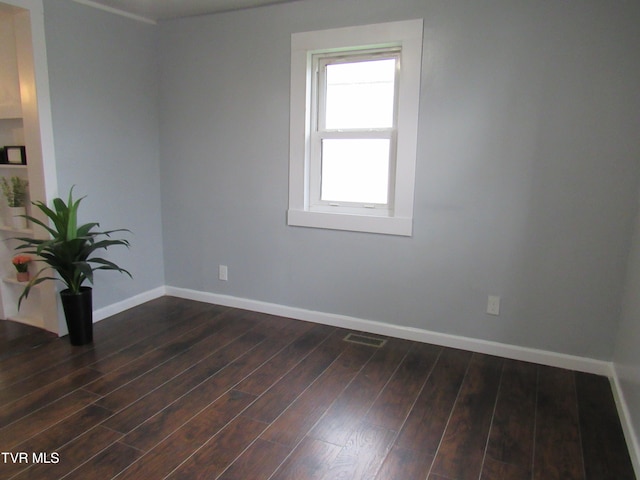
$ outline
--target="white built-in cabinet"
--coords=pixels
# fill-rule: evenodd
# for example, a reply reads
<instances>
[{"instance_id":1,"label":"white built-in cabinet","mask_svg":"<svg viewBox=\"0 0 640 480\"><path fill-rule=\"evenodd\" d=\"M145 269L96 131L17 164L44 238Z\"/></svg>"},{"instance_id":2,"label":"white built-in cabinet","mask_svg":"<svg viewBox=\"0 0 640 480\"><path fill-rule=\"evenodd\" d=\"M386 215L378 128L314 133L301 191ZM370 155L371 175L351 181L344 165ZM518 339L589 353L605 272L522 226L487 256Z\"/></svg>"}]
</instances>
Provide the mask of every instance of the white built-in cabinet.
<instances>
[{"instance_id":1,"label":"white built-in cabinet","mask_svg":"<svg viewBox=\"0 0 640 480\"><path fill-rule=\"evenodd\" d=\"M26 145L27 165L0 164L0 178L18 176L29 180L29 196L27 203L27 214L36 214L30 207L30 200L45 200L44 177L35 95L35 84L29 13L20 9L4 8L0 10L0 147L8 145ZM52 329L51 325L56 325L58 312L53 282L46 282L35 287L18 310L18 301L25 285L16 281L16 272L11 260L17 253L14 248L20 243L15 237L28 237L45 235L41 228L29 224L26 229L17 229L12 226L5 197L0 191L0 318L18 321L39 327ZM37 262L31 262L30 269L33 273L42 266Z\"/></svg>"}]
</instances>

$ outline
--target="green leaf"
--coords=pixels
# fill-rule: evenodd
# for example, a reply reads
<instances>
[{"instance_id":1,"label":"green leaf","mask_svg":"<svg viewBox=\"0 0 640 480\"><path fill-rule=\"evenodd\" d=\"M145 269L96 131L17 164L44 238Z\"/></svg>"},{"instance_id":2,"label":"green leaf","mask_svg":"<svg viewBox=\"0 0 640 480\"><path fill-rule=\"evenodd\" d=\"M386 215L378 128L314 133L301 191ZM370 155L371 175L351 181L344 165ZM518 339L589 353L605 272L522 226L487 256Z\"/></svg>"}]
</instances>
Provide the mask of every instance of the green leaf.
<instances>
[{"instance_id":1,"label":"green leaf","mask_svg":"<svg viewBox=\"0 0 640 480\"><path fill-rule=\"evenodd\" d=\"M23 299L27 297L32 287L46 280L60 280L73 292L79 292L82 284L86 281L93 283L95 270L112 270L126 274L131 277L131 273L113 262L100 257L93 256L97 250L105 250L114 246L123 246L130 247L130 243L127 239L111 238L111 235L122 232L132 233L127 229L121 229L101 231L94 231L100 223L92 222L77 226L79 206L84 197L74 201L72 186L66 203L60 198L55 198L52 202L52 209L42 202L32 202L50 221L49 225L33 216L24 216L35 224L45 229L50 237L46 239L23 237L16 238L21 242L16 249L26 253L37 255L46 266L38 272L26 286L19 300L19 307ZM59 276L41 276L45 270L54 270Z\"/></svg>"}]
</instances>

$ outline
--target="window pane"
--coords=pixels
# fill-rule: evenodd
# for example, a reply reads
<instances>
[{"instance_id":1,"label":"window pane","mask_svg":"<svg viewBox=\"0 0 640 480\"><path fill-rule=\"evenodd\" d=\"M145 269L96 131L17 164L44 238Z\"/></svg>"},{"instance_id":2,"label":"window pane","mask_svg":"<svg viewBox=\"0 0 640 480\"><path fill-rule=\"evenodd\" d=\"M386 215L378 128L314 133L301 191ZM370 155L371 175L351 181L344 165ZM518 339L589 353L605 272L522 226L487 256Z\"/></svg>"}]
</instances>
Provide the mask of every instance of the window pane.
<instances>
[{"instance_id":1,"label":"window pane","mask_svg":"<svg viewBox=\"0 0 640 480\"><path fill-rule=\"evenodd\" d=\"M389 159L390 140L386 139L323 139L322 147L321 201L388 204Z\"/></svg>"},{"instance_id":2,"label":"window pane","mask_svg":"<svg viewBox=\"0 0 640 480\"><path fill-rule=\"evenodd\" d=\"M326 129L373 128L389 128L393 126L396 59L392 59L364 61L349 63L327 64L326 69Z\"/></svg>"}]
</instances>

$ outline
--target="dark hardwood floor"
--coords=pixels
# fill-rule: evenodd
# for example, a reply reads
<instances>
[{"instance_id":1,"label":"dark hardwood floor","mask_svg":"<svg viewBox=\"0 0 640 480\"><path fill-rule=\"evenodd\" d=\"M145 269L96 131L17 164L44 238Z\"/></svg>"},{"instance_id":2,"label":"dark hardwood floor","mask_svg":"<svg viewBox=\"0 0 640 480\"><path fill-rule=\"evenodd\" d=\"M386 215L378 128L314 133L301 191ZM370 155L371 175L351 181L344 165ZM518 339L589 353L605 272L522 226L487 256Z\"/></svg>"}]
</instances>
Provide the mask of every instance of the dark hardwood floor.
<instances>
[{"instance_id":1,"label":"dark hardwood floor","mask_svg":"<svg viewBox=\"0 0 640 480\"><path fill-rule=\"evenodd\" d=\"M0 324L0 479L217 479L264 480L357 479L487 479L594 480L635 478L607 378L392 338L380 348L343 341L348 330L168 297L163 297L95 324L94 345L73 348L66 338L58 339L36 329L5 321Z\"/></svg>"}]
</instances>

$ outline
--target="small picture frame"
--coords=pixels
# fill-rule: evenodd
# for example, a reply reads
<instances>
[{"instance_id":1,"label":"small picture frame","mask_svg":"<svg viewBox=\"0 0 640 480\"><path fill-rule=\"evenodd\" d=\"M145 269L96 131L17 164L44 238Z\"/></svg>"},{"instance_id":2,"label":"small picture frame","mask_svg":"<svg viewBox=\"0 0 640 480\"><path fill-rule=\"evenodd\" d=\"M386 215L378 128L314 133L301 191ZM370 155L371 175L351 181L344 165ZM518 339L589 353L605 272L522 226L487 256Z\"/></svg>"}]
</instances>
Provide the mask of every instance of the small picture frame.
<instances>
[{"instance_id":1,"label":"small picture frame","mask_svg":"<svg viewBox=\"0 0 640 480\"><path fill-rule=\"evenodd\" d=\"M15 165L27 165L26 150L25 146L5 146L2 150L2 155L0 159L1 163Z\"/></svg>"}]
</instances>

